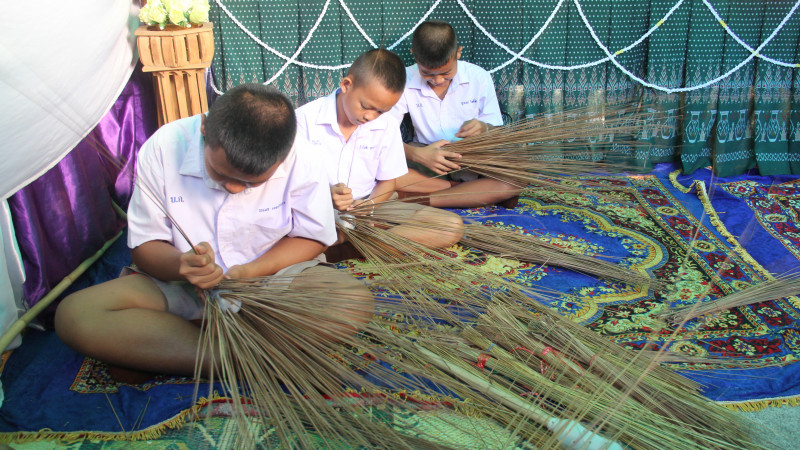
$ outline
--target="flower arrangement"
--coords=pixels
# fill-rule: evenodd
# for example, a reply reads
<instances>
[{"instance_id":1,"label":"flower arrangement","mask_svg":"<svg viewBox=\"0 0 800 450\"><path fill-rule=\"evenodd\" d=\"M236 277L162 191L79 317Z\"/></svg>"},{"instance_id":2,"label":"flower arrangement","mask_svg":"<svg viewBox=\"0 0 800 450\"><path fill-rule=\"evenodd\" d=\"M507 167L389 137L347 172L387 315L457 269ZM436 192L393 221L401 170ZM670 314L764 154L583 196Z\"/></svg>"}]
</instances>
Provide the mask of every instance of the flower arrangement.
<instances>
[{"instance_id":1,"label":"flower arrangement","mask_svg":"<svg viewBox=\"0 0 800 450\"><path fill-rule=\"evenodd\" d=\"M140 9L139 18L142 22L148 25L153 26L157 25L162 30L169 25L186 28L201 24L208 21L209 4L207 0L148 0L146 4Z\"/></svg>"}]
</instances>

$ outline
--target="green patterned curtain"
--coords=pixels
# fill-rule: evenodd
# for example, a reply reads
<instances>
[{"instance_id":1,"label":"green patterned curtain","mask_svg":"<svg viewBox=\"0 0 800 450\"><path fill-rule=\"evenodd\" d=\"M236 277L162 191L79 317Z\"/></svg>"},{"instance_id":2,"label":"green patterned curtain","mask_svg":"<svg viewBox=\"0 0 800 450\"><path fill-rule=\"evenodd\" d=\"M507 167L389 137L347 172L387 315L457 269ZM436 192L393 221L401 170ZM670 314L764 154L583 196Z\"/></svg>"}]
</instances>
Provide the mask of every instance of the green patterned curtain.
<instances>
[{"instance_id":1,"label":"green patterned curtain","mask_svg":"<svg viewBox=\"0 0 800 450\"><path fill-rule=\"evenodd\" d=\"M464 49L461 57L490 71L507 121L581 108L594 111L631 105L653 112L640 139L654 145L648 150L636 150L604 140L590 150L634 163L646 170L658 162L679 161L686 173L711 165L719 176L734 175L755 167L763 174L800 173L800 16L800 0L450 0L397 2L378 0L211 0L216 46L212 80L217 93L244 82L267 82L287 93L298 106L334 91L347 67L360 53L376 46L390 47L411 65L410 32L423 19L443 19L452 24Z\"/></svg>"}]
</instances>

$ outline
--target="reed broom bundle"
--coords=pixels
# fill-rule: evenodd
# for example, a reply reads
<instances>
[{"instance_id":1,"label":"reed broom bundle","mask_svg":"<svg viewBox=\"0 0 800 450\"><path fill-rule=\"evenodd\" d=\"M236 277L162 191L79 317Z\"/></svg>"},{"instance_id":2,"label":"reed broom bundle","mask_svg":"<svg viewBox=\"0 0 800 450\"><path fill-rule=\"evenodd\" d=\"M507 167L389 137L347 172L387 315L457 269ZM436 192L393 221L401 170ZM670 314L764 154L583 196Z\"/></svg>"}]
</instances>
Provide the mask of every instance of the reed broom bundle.
<instances>
[{"instance_id":1,"label":"reed broom bundle","mask_svg":"<svg viewBox=\"0 0 800 450\"><path fill-rule=\"evenodd\" d=\"M578 188L559 182L569 176L593 173L610 173L628 171L642 171L640 167L624 162L612 155L619 149L624 154L649 152L652 144L635 139L643 134L643 129L655 120L653 111L641 111L630 105L598 111L593 107L575 109L557 114L531 119L525 119L490 129L486 132L446 144L442 149L458 153L462 156L453 160L462 167L452 173L467 169L488 178L504 181L520 188L527 186L543 186L558 187L563 190L583 192ZM614 145L607 155L603 153L603 146ZM592 192L596 196L609 195Z\"/></svg>"},{"instance_id":2,"label":"reed broom bundle","mask_svg":"<svg viewBox=\"0 0 800 450\"><path fill-rule=\"evenodd\" d=\"M466 223L460 244L502 257L508 257L522 261L561 267L597 277L619 281L635 286L650 286L654 289L662 289L666 286L665 282L599 258L572 251L545 241L534 236L477 223ZM403 238L385 230L391 226L402 225L407 228L446 233L455 232L445 224L417 221L398 213L393 209L380 207L397 202L399 200L390 200L373 205L362 203L340 218L338 227L368 260L380 260L381 254L373 254L373 247L382 251L407 247L408 245ZM420 255L426 253L427 248L420 246L408 251Z\"/></svg>"},{"instance_id":3,"label":"reed broom bundle","mask_svg":"<svg viewBox=\"0 0 800 450\"><path fill-rule=\"evenodd\" d=\"M476 397L469 386L482 379L491 387L491 397L495 401L501 396L511 409L495 417L525 436L538 436L551 444L563 435L548 425L551 419L564 426L586 427L614 440L620 440L637 448L658 448L661 443L668 442L676 448L692 448L747 442L747 437L736 432L737 417L723 408L715 406L699 395L697 385L659 366L653 354L626 351L543 307L540 302L548 293L524 289L502 279L477 271L471 266L414 244L381 235L389 234L365 220L353 219L347 235L374 265L372 269L402 288L399 293L403 301L403 316L426 318L423 322L445 321L459 331L437 336L421 330L405 361L417 360L417 368L433 365L444 371L438 377L452 375L456 381L444 384L474 405L481 404L481 408L498 408ZM506 370L493 366L490 379L486 381L484 371L474 372L483 355L503 350L510 355L518 347L526 349L517 354L533 360L526 367L515 363ZM541 364L562 368L552 385L540 376ZM491 312L497 308L510 310L525 320L501 320ZM525 392L534 392L544 401L523 407L518 403ZM491 294L475 287L475 283L494 286L498 291ZM457 313L452 312L452 302L441 299L455 299ZM657 429L669 434L666 438L653 433ZM403 270L403 260L407 260L410 270ZM530 358L529 352L541 355L540 359ZM468 324L476 321L481 325L473 329ZM465 345L452 345L464 339ZM482 368L490 363L484 357Z\"/></svg>"},{"instance_id":4,"label":"reed broom bundle","mask_svg":"<svg viewBox=\"0 0 800 450\"><path fill-rule=\"evenodd\" d=\"M471 295L467 287L474 281L472 276L444 271L438 267L439 282L414 289L412 280L403 294L403 317L419 317L420 329L408 333L414 337L412 344L396 332L400 325L391 323L392 332L380 337L398 347L409 346L402 368L409 371L432 366L442 371L436 379L482 411L494 411L492 418L505 424L527 439L536 439L535 444L547 448L564 439L558 427L577 428L583 436L574 448L581 448L593 434L637 448L678 448L716 447L730 445L752 444L740 429L741 423L733 413L700 397L696 384L659 366L652 354L624 350L511 290L509 295L500 290L481 302L480 295ZM447 322L449 327L427 326L434 317L436 323ZM442 299L458 299L455 307ZM449 374L454 382L440 381ZM509 408L505 411L497 402Z\"/></svg>"},{"instance_id":5,"label":"reed broom bundle","mask_svg":"<svg viewBox=\"0 0 800 450\"><path fill-rule=\"evenodd\" d=\"M660 317L669 322L677 325L681 325L690 320L702 316L712 317L722 312L737 307L772 300L800 295L800 272L790 272L769 280L759 282L744 289L706 302L671 308L661 313Z\"/></svg>"},{"instance_id":6,"label":"reed broom bundle","mask_svg":"<svg viewBox=\"0 0 800 450\"><path fill-rule=\"evenodd\" d=\"M369 392L385 392L388 385L399 391L418 392L429 390L422 379L403 375L380 364L370 364L369 376L382 380L380 387L364 376L362 356L346 350L351 347L363 347L373 341L372 353L378 355L384 350L378 341L361 339L355 331L363 327L351 319L363 315L367 306L372 308L372 295L366 290L353 292L353 283L343 282L339 272L318 273L240 280L224 280L206 304L204 325L199 353L198 367L207 353L213 359L214 375L218 374L233 408L232 418L238 424L237 447L254 449L266 434L274 435L281 446L306 448L331 447L409 448L436 447L435 436L414 436L402 433L383 421L374 417L374 411L392 409L408 413L418 409L418 403L386 394L364 395ZM235 313L221 309L219 299L239 304L241 309Z\"/></svg>"},{"instance_id":7,"label":"reed broom bundle","mask_svg":"<svg viewBox=\"0 0 800 450\"><path fill-rule=\"evenodd\" d=\"M653 278L646 274L636 272L628 268L597 257L588 255L562 247L546 241L536 236L530 235L517 231L484 225L479 223L467 223L465 227L464 237L459 241L463 245L478 249L493 255L534 263L560 267L600 278L612 279L626 283L633 286L651 287L657 290L663 289L666 285L664 281Z\"/></svg>"}]
</instances>

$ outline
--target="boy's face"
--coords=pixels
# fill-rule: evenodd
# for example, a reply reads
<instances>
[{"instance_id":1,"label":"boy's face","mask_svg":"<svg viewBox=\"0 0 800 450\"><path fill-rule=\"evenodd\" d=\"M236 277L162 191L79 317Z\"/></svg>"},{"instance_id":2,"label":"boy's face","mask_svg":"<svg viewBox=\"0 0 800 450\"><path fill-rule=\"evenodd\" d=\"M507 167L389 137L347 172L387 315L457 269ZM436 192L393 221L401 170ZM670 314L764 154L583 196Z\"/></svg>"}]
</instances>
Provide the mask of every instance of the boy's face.
<instances>
[{"instance_id":1,"label":"boy's face","mask_svg":"<svg viewBox=\"0 0 800 450\"><path fill-rule=\"evenodd\" d=\"M212 148L206 144L204 151L204 158L206 170L210 178L224 187L230 194L236 194L241 192L248 188L259 186L269 180L276 171L280 164L280 161L276 163L265 172L257 176L247 175L232 167L229 163L224 149L220 148Z\"/></svg>"},{"instance_id":2,"label":"boy's face","mask_svg":"<svg viewBox=\"0 0 800 450\"><path fill-rule=\"evenodd\" d=\"M348 77L342 78L340 98L337 103L342 102L336 107L340 122L342 113L349 124L358 126L373 120L392 109L399 99L403 92L393 92L385 87L379 80L369 79L357 86L353 82L352 78Z\"/></svg>"},{"instance_id":3,"label":"boy's face","mask_svg":"<svg viewBox=\"0 0 800 450\"><path fill-rule=\"evenodd\" d=\"M445 65L435 68L427 67L417 63L419 72L423 79L433 88L447 87L456 75L457 69L457 62L461 55L461 51L463 47L459 47L455 53Z\"/></svg>"}]
</instances>

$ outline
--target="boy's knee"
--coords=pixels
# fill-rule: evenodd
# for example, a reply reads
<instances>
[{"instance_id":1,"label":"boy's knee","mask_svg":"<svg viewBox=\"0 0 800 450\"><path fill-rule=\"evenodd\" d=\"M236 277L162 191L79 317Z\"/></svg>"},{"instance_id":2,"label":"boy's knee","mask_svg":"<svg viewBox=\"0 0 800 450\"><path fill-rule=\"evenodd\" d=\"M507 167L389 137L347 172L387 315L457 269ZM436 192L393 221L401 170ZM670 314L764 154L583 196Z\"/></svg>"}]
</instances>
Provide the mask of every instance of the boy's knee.
<instances>
[{"instance_id":1,"label":"boy's knee","mask_svg":"<svg viewBox=\"0 0 800 450\"><path fill-rule=\"evenodd\" d=\"M85 310L82 306L83 301L79 291L64 298L57 307L54 320L54 325L56 333L61 340L71 346L77 345L81 342L81 338L85 326L83 321Z\"/></svg>"},{"instance_id":2,"label":"boy's knee","mask_svg":"<svg viewBox=\"0 0 800 450\"><path fill-rule=\"evenodd\" d=\"M463 238L465 230L463 220L460 216L447 210L447 214L444 218L443 223L445 224L444 231L445 238L449 243L443 247L448 247L456 244Z\"/></svg>"}]
</instances>

